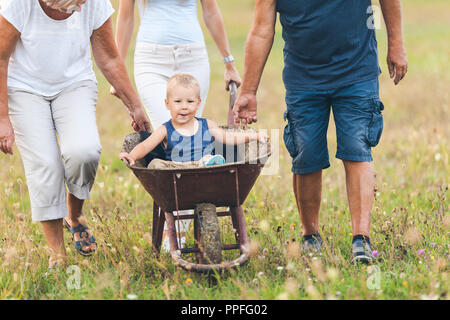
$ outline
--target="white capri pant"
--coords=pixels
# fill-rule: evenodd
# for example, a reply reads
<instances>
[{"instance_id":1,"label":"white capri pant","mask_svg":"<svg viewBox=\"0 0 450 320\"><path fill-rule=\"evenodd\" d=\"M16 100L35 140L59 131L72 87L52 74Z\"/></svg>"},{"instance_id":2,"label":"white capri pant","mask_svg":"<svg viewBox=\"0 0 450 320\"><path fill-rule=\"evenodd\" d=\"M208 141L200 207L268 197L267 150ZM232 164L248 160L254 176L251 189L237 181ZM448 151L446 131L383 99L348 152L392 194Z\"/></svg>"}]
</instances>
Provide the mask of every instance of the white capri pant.
<instances>
[{"instance_id":1,"label":"white capri pant","mask_svg":"<svg viewBox=\"0 0 450 320\"><path fill-rule=\"evenodd\" d=\"M210 75L210 68L208 56L206 48L203 43L195 43L180 45L161 45L142 42L138 42L136 45L134 61L134 72L135 80L138 91L154 130L172 118L165 104L167 80L176 73L185 73L190 74L196 78L200 84L200 96L202 101L196 115L201 118L209 89Z\"/></svg>"},{"instance_id":2,"label":"white capri pant","mask_svg":"<svg viewBox=\"0 0 450 320\"><path fill-rule=\"evenodd\" d=\"M65 218L68 214L65 184L67 185L68 191L76 197L83 200L88 199L95 177L101 153L101 146L97 128L96 119L97 85L93 80L86 80L70 86L57 95L50 97L45 97L18 89L8 88L8 95L9 113L15 134L16 143L22 158L31 202L32 216L33 221L45 221Z\"/></svg>"}]
</instances>

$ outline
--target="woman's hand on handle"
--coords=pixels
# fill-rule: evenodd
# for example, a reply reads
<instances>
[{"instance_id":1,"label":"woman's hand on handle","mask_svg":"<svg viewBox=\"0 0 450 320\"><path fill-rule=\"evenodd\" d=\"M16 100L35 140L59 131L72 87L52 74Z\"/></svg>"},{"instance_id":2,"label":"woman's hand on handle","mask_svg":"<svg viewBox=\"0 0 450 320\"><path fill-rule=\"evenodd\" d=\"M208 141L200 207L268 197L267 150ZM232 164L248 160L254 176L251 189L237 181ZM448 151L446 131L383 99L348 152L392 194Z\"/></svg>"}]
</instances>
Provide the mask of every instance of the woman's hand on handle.
<instances>
[{"instance_id":1,"label":"woman's hand on handle","mask_svg":"<svg viewBox=\"0 0 450 320\"><path fill-rule=\"evenodd\" d=\"M237 87L239 88L242 82L242 80L234 64L234 63L231 62L226 64L225 75L224 73L225 84L225 88L228 92L229 90L229 86L231 81L235 82Z\"/></svg>"},{"instance_id":2,"label":"woman's hand on handle","mask_svg":"<svg viewBox=\"0 0 450 320\"><path fill-rule=\"evenodd\" d=\"M13 128L9 119L9 117L5 117L0 119L0 149L3 153L8 154L13 154L13 145L15 140Z\"/></svg>"}]
</instances>

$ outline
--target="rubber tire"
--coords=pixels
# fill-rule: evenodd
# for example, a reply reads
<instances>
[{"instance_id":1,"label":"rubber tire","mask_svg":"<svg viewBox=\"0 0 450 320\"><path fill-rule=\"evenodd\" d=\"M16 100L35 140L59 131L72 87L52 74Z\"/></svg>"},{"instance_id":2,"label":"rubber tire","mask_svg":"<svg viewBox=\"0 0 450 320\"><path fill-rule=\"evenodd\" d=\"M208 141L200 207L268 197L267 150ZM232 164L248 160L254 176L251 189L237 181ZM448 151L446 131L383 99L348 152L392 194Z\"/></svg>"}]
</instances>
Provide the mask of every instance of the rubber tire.
<instances>
[{"instance_id":1,"label":"rubber tire","mask_svg":"<svg viewBox=\"0 0 450 320\"><path fill-rule=\"evenodd\" d=\"M194 213L198 221L200 236L200 241L199 245L201 253L200 262L208 264L220 264L222 261L222 245L220 235L219 221L216 213L216 209L215 205L208 203L197 204Z\"/></svg>"}]
</instances>

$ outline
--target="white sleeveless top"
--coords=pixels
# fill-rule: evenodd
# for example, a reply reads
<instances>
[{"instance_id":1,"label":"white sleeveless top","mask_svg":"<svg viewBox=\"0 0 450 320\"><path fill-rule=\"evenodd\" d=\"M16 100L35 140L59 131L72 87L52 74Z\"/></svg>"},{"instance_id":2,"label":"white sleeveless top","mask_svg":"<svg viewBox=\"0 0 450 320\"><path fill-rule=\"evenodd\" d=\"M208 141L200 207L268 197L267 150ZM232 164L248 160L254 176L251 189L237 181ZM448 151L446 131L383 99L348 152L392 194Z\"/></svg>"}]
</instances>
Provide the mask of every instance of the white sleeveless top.
<instances>
[{"instance_id":1,"label":"white sleeveless top","mask_svg":"<svg viewBox=\"0 0 450 320\"><path fill-rule=\"evenodd\" d=\"M37 0L0 0L0 14L18 30L21 34L10 60L8 68L8 86L45 96L53 96L74 83L85 80L97 81L92 66L90 47L90 39L92 32L102 26L114 11L109 0L89 0L82 7L81 12L75 12L68 18L64 20L54 20L45 13Z\"/></svg>"},{"instance_id":2,"label":"white sleeveless top","mask_svg":"<svg viewBox=\"0 0 450 320\"><path fill-rule=\"evenodd\" d=\"M165 45L172 45L192 43L204 43L204 37L198 20L197 11L197 0L146 0L145 8L143 8L143 0L137 0L141 19L139 31L137 37L137 42L146 42Z\"/></svg>"}]
</instances>

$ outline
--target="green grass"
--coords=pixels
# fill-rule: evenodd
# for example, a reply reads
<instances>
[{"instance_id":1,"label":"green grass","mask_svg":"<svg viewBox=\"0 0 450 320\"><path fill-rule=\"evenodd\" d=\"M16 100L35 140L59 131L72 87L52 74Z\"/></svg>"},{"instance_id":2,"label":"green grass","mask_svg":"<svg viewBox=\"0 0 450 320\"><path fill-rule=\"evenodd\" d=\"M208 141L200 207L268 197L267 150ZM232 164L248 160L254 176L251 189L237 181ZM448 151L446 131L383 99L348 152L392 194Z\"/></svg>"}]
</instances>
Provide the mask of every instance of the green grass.
<instances>
[{"instance_id":1,"label":"green grass","mask_svg":"<svg viewBox=\"0 0 450 320\"><path fill-rule=\"evenodd\" d=\"M48 250L40 225L31 221L30 206L22 164L16 148L14 157L1 156L0 181L0 299L126 299L135 295L140 299L390 299L449 298L449 231L450 223L448 195L449 161L449 69L450 4L445 0L424 1L404 0L404 30L410 65L408 77L396 88L388 77L385 63L386 37L384 28L378 31L380 61L383 72L381 76L381 97L386 107L384 114L385 128L381 142L374 152L377 180L376 198L371 219L373 244L380 254L379 269L379 290L370 287L371 274L367 268L350 264L351 226L346 197L344 171L341 162L333 157L336 150L335 126L330 123L329 140L331 167L324 172L323 193L320 222L326 246L322 256L318 260L302 256L292 239L299 240L301 227L291 187L290 159L280 137L280 167L277 174L259 178L244 206L248 234L252 240L253 256L247 265L220 276L217 286L211 286L205 277L175 268L167 254L156 257L151 252L151 216L152 200L132 174L117 158L124 136L131 131L126 111L119 101L108 94L109 87L99 74L98 122L103 148L101 162L91 200L86 203L85 214L99 242L99 251L92 258L82 258L74 250L68 233L66 237L69 258L66 264L80 267L81 289L72 291L67 285L72 276L63 269L45 278L48 256ZM284 90L281 79L283 42L278 24L275 43L264 73L259 93L259 128L283 128ZM252 19L253 1L229 0L220 2L237 66L242 72L244 44ZM220 56L209 35L205 32L212 68L211 85L204 116L225 123L227 109L227 95L223 88L223 69ZM230 222L223 219L222 228L229 238ZM126 63L132 70L132 54Z\"/></svg>"}]
</instances>

